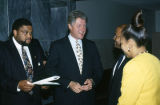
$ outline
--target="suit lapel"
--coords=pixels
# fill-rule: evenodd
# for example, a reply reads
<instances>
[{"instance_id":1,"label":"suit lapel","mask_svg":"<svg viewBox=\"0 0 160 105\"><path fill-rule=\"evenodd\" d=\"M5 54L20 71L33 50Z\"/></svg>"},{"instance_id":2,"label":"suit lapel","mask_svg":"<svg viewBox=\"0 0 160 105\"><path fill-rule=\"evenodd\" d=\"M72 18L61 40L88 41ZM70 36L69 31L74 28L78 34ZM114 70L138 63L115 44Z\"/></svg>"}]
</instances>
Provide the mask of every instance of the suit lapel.
<instances>
[{"instance_id":1,"label":"suit lapel","mask_svg":"<svg viewBox=\"0 0 160 105\"><path fill-rule=\"evenodd\" d=\"M13 59L12 62L15 62L19 69L17 70L20 70L22 72L24 73L22 74L26 74L25 71L23 64L23 63L17 49L15 45L14 44L12 39L10 39L8 45L9 45L8 48L9 52L10 52ZM27 75L25 75L25 76L26 76Z\"/></svg>"},{"instance_id":2,"label":"suit lapel","mask_svg":"<svg viewBox=\"0 0 160 105\"><path fill-rule=\"evenodd\" d=\"M115 73L114 75L121 74L122 76L123 69L128 60L128 58L125 58L121 64L120 66L118 64L116 68ZM124 56L123 54L122 56ZM113 77L114 78L114 76ZM119 67L118 66L119 66Z\"/></svg>"},{"instance_id":3,"label":"suit lapel","mask_svg":"<svg viewBox=\"0 0 160 105\"><path fill-rule=\"evenodd\" d=\"M36 63L35 61L37 60L33 60L37 57L36 56L34 53L34 49L31 44L30 46L29 44L29 49L32 61L33 67L33 71Z\"/></svg>"},{"instance_id":4,"label":"suit lapel","mask_svg":"<svg viewBox=\"0 0 160 105\"><path fill-rule=\"evenodd\" d=\"M87 46L85 39L82 40L83 52L83 61L82 74L84 74L85 70L86 66L85 68L87 61L86 62L87 59L87 51L88 53L87 49L88 51Z\"/></svg>"},{"instance_id":5,"label":"suit lapel","mask_svg":"<svg viewBox=\"0 0 160 105\"><path fill-rule=\"evenodd\" d=\"M68 38L68 37L69 36L65 37L65 44L63 45L66 45L65 51L68 51L68 55L70 55L69 58L70 56L72 60L72 64L77 66L74 68L77 70L75 71L77 75L78 73L80 76L80 73L77 61L73 50L70 42Z\"/></svg>"}]
</instances>

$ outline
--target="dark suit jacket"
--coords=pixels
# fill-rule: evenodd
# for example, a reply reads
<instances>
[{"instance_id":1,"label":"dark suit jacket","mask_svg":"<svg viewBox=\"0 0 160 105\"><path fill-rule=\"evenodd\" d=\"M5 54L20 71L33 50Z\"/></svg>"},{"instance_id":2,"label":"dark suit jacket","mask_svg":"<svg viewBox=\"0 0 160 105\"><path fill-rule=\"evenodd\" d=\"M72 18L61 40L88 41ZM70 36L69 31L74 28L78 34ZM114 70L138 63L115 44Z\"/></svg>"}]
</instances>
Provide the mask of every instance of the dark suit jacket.
<instances>
[{"instance_id":1,"label":"dark suit jacket","mask_svg":"<svg viewBox=\"0 0 160 105\"><path fill-rule=\"evenodd\" d=\"M118 69L117 68L113 77L111 77L110 86L109 84L109 89L108 104L106 105L117 105L118 101L119 96L120 98L121 92L120 93L121 83L123 71L123 68L128 61L130 59L126 58L124 60ZM125 55L120 55L123 56ZM118 64L117 66L119 66Z\"/></svg>"},{"instance_id":2,"label":"dark suit jacket","mask_svg":"<svg viewBox=\"0 0 160 105\"><path fill-rule=\"evenodd\" d=\"M14 44L12 39L11 39L7 41L6 41L0 50L1 50L0 53L1 60L0 61L0 83L2 90L2 101L1 105L41 105L41 101L39 93L40 88L36 86L33 89L33 95L29 95L28 93L22 92L23 91L17 92L17 90L18 82L21 80L25 80L27 79L24 67L22 61L18 52ZM37 77L42 69L43 67L42 61L43 61L41 56L43 52L39 49L39 46L36 46L40 43L36 40L32 40L32 42L29 46L29 48L32 60L33 66L34 75L33 80L34 81L38 79Z\"/></svg>"},{"instance_id":3,"label":"dark suit jacket","mask_svg":"<svg viewBox=\"0 0 160 105\"><path fill-rule=\"evenodd\" d=\"M0 105L1 105L1 101L2 99L1 100L2 94L1 96L2 93L2 89L0 85ZM3 44L4 43L0 41L0 49L2 48ZM0 65L2 65L2 61L1 63L2 60L0 60ZM0 72L2 70L0 66ZM2 51L0 50L0 55ZM2 59L1 56L0 59ZM0 78L1 80L1 75Z\"/></svg>"},{"instance_id":4,"label":"dark suit jacket","mask_svg":"<svg viewBox=\"0 0 160 105\"><path fill-rule=\"evenodd\" d=\"M51 43L51 45L48 60L46 65L46 69L50 72L47 72L53 75L60 75L60 77L61 77L59 81L61 85L60 87L55 88L54 101L54 105L94 105L94 89L91 90L87 92L82 92L78 94L74 93L70 88L67 88L70 82L70 81L74 81L79 82L82 86L86 79L91 78L94 80L95 84L98 84L101 79L103 70L99 55L96 47L94 43L93 42L86 39L84 39L82 40L83 46L83 66L82 75L80 74L78 66L75 55L69 40L67 35L67 37L61 39L57 41Z\"/></svg>"}]
</instances>

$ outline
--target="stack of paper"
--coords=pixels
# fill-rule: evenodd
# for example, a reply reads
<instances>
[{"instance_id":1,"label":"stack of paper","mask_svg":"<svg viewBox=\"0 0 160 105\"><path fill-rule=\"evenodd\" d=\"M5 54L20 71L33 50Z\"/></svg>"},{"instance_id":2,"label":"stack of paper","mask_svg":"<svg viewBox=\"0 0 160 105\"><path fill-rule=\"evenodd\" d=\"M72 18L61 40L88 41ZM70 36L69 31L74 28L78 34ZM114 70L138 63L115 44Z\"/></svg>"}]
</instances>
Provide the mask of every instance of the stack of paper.
<instances>
[{"instance_id":1,"label":"stack of paper","mask_svg":"<svg viewBox=\"0 0 160 105\"><path fill-rule=\"evenodd\" d=\"M37 85L61 85L57 82L50 82L53 81L57 80L61 77L59 76L51 76L53 77L46 78L32 83L32 84Z\"/></svg>"}]
</instances>

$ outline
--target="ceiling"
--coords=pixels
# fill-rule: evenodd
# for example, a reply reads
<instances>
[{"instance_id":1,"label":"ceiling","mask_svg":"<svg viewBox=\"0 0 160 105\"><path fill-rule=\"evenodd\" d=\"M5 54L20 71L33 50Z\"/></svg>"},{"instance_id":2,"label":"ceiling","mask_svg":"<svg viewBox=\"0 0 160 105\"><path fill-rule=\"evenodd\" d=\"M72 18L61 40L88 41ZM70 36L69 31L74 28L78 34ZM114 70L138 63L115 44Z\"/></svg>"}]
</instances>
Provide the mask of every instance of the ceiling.
<instances>
[{"instance_id":1,"label":"ceiling","mask_svg":"<svg viewBox=\"0 0 160 105\"><path fill-rule=\"evenodd\" d=\"M160 10L160 0L112 0L112 1L127 5L131 6L135 6L139 8L142 8L156 10Z\"/></svg>"},{"instance_id":2,"label":"ceiling","mask_svg":"<svg viewBox=\"0 0 160 105\"><path fill-rule=\"evenodd\" d=\"M155 10L160 10L160 0L111 0L111 1L122 4L130 6L134 6L140 8L148 9ZM50 2L52 5L57 6L65 6L67 2L83 1L93 1L91 0L41 0L44 2ZM99 2L102 0L97 0L97 2Z\"/></svg>"}]
</instances>

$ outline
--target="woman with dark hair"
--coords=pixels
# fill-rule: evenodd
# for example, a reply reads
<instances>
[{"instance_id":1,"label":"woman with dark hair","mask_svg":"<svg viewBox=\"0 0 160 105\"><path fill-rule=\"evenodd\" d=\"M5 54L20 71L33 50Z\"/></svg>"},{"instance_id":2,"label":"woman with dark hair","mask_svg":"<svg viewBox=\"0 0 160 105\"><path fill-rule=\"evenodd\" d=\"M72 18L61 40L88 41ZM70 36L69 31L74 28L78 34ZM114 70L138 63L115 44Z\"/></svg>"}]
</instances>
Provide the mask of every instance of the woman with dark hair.
<instances>
[{"instance_id":1,"label":"woman with dark hair","mask_svg":"<svg viewBox=\"0 0 160 105\"><path fill-rule=\"evenodd\" d=\"M118 101L118 105L160 105L160 62L158 58L151 54L146 50L146 45L148 41L148 36L147 38L146 30L143 25L143 24L139 23L141 22L137 19L140 19L141 15L137 15L135 21L136 21L135 24L129 25L123 30L123 33L121 37L121 48L127 57L132 59L125 65L125 67L123 69L123 73L121 89L121 96L120 96Z\"/></svg>"}]
</instances>

